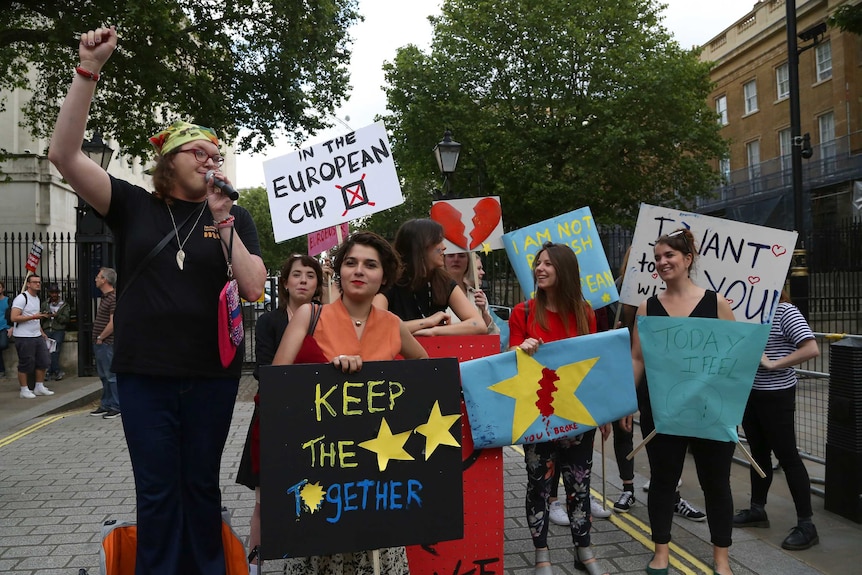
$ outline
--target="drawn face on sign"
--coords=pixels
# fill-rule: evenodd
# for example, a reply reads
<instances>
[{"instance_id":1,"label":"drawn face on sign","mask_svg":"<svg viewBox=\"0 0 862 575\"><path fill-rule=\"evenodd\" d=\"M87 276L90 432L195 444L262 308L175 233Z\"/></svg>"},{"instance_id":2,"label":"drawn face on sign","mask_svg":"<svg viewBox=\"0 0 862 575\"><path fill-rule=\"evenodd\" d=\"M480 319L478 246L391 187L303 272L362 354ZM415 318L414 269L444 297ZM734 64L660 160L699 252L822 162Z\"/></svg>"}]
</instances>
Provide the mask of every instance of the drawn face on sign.
<instances>
[{"instance_id":1,"label":"drawn face on sign","mask_svg":"<svg viewBox=\"0 0 862 575\"><path fill-rule=\"evenodd\" d=\"M372 297L379 292L384 278L384 273L380 259L380 255L376 249L370 246L358 244L352 247L344 259L340 269L341 285L344 295L352 299L362 299L366 297Z\"/></svg>"}]
</instances>

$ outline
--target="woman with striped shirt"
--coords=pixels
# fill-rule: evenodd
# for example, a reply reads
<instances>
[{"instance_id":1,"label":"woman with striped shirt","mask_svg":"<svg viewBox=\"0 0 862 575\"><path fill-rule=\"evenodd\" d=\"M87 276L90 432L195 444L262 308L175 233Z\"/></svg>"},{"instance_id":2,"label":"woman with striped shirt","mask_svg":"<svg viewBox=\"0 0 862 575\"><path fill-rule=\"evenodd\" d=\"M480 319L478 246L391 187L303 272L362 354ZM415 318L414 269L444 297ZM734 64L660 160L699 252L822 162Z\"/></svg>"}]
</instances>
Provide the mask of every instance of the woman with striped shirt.
<instances>
[{"instance_id":1,"label":"woman with striped shirt","mask_svg":"<svg viewBox=\"0 0 862 575\"><path fill-rule=\"evenodd\" d=\"M808 549L820 541L813 523L809 476L796 448L795 427L795 401L797 378L793 367L819 355L819 349L811 329L798 309L791 303L787 292L783 291L773 319L767 343L744 414L742 425L753 456L766 475L763 479L751 468L751 508L739 511L734 517L734 527L770 527L765 508L768 493L773 477L770 451L774 452L785 475L797 511L798 523L782 543L782 548L792 550Z\"/></svg>"}]
</instances>

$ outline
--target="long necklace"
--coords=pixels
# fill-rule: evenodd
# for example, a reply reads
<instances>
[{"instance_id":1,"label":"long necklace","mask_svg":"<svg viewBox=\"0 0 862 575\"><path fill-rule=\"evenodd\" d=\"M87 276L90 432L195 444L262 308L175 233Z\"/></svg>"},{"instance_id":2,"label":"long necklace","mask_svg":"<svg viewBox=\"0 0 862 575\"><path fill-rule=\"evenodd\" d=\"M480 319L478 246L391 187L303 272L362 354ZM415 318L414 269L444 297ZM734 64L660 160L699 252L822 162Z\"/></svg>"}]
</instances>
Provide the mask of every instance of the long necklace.
<instances>
[{"instance_id":1,"label":"long necklace","mask_svg":"<svg viewBox=\"0 0 862 575\"><path fill-rule=\"evenodd\" d=\"M178 245L179 248L176 254L176 261L180 271L184 270L184 265L185 253L183 249L197 225L201 217L207 206L207 202L203 202L202 207L186 238L181 243L179 234L172 211L169 204L166 204L175 232Z\"/></svg>"}]
</instances>

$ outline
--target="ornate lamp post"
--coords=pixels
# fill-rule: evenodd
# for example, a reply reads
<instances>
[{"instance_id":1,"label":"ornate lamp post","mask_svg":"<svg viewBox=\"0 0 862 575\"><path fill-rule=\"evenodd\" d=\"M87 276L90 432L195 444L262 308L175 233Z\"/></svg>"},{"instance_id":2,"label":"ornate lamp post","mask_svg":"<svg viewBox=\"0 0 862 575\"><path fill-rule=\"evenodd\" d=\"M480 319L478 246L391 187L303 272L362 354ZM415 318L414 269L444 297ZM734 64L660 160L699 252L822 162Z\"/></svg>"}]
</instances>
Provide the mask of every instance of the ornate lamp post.
<instances>
[{"instance_id":1,"label":"ornate lamp post","mask_svg":"<svg viewBox=\"0 0 862 575\"><path fill-rule=\"evenodd\" d=\"M434 154L440 171L444 178L443 193L436 199L449 199L451 196L451 184L450 177L454 172L456 168L461 148L461 144L451 139L451 131L447 129L444 134L443 139L433 149Z\"/></svg>"},{"instance_id":2,"label":"ornate lamp post","mask_svg":"<svg viewBox=\"0 0 862 575\"><path fill-rule=\"evenodd\" d=\"M76 235L77 286L78 364L78 375L89 376L95 373L93 352L90 343L93 324L93 283L96 272L100 267L114 267L114 252L113 237L109 229L99 215L79 195L77 208ZM95 162L107 171L115 151L103 141L101 132L95 131L91 140L83 140L82 151Z\"/></svg>"}]
</instances>

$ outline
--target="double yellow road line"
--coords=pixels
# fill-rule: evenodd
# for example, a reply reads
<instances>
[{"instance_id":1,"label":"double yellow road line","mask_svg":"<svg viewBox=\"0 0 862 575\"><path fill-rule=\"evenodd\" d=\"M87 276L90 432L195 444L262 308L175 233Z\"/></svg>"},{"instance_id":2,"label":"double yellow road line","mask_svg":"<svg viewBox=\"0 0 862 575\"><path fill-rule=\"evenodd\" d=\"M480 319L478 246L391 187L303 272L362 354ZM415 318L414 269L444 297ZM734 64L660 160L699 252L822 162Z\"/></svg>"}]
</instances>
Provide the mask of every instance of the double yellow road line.
<instances>
[{"instance_id":1,"label":"double yellow road line","mask_svg":"<svg viewBox=\"0 0 862 575\"><path fill-rule=\"evenodd\" d=\"M6 437L0 438L0 448L4 447L44 427L71 415L76 415L87 410L83 409L50 416Z\"/></svg>"}]
</instances>

